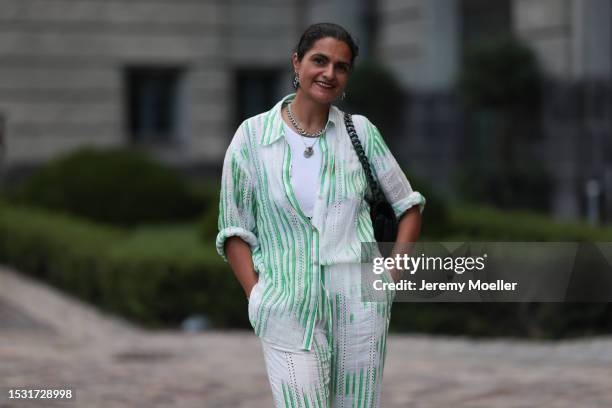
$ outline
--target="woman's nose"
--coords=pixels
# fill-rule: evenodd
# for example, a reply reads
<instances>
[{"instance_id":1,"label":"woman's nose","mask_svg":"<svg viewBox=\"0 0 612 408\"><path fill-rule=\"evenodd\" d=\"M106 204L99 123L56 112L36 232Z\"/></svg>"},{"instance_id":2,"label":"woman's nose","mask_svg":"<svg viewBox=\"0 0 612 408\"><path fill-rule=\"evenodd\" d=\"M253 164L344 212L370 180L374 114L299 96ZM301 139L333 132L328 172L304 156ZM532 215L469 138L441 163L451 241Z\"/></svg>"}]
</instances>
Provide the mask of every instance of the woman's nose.
<instances>
[{"instance_id":1,"label":"woman's nose","mask_svg":"<svg viewBox=\"0 0 612 408\"><path fill-rule=\"evenodd\" d=\"M328 79L332 79L334 75L334 69L333 64L328 64L324 72L324 77Z\"/></svg>"}]
</instances>

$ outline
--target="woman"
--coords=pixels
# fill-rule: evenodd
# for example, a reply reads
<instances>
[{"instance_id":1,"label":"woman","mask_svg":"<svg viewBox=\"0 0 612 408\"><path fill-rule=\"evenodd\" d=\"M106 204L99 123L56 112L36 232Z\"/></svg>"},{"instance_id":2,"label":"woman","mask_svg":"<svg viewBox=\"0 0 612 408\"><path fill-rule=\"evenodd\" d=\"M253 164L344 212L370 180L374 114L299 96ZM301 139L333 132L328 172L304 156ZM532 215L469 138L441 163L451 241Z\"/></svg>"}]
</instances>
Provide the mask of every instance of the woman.
<instances>
[{"instance_id":1,"label":"woman","mask_svg":"<svg viewBox=\"0 0 612 408\"><path fill-rule=\"evenodd\" d=\"M367 181L344 124L343 113L331 103L343 95L359 49L347 31L335 24L314 24L304 32L292 57L296 93L286 96L269 111L245 120L238 129L226 153L223 170L217 250L228 261L249 299L248 315L255 332L261 339L269 379L276 407L378 407L385 356L386 337L393 297L387 295L384 302L364 302L361 298L361 242L375 242L366 199ZM397 242L414 242L418 237L425 198L412 188L375 127L365 116L354 115L353 119L358 135L381 187L400 220Z\"/></svg>"}]
</instances>

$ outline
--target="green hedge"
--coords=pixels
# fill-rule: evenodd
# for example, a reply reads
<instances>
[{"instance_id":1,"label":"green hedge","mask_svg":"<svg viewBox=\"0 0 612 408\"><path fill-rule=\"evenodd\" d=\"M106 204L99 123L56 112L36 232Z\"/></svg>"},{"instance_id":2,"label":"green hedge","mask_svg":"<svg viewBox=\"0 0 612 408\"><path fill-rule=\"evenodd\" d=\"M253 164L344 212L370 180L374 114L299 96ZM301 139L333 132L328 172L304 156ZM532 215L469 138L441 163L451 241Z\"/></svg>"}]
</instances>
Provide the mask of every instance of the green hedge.
<instances>
[{"instance_id":1,"label":"green hedge","mask_svg":"<svg viewBox=\"0 0 612 408\"><path fill-rule=\"evenodd\" d=\"M207 315L214 327L234 327L249 328L246 300L241 288L227 264L216 254L211 236L201 241L202 225L192 224L151 225L128 230L105 226L74 217L55 214L48 211L4 204L0 200L0 260L109 311L150 327L175 326L189 315L199 313ZM481 336L562 337L612 332L612 309L609 304L567 304L441 303L437 304L397 303L394 307L391 330ZM458 205L452 207L450 219L456 229L462 229L476 235L461 237L467 240L568 240L577 239L610 240L610 229L599 230L578 224L559 226L541 216L531 214L503 213L490 209L477 209ZM514 225L527 226L528 235L520 235L520 228Z\"/></svg>"},{"instance_id":2,"label":"green hedge","mask_svg":"<svg viewBox=\"0 0 612 408\"><path fill-rule=\"evenodd\" d=\"M100 256L124 236L124 232L115 228L99 225L77 218L51 213L47 211L0 203L0 260L34 276L66 290L84 299L96 302L100 300Z\"/></svg>"},{"instance_id":3,"label":"green hedge","mask_svg":"<svg viewBox=\"0 0 612 408\"><path fill-rule=\"evenodd\" d=\"M151 226L136 229L119 245L113 246L106 258L104 287L102 291L104 295L104 302L113 311L126 315L132 319L152 325L165 324L176 325L191 313L201 313L206 315L216 327L249 327L246 311L247 307L246 299L228 264L224 263L216 252L212 241L203 243L199 240L197 228L192 224Z\"/></svg>"},{"instance_id":4,"label":"green hedge","mask_svg":"<svg viewBox=\"0 0 612 408\"><path fill-rule=\"evenodd\" d=\"M441 239L447 236L453 232L450 216L450 208L445 200L431 188L430 184L418 177L411 175L409 171L403 170L408 176L412 189L419 192L425 197L426 201L425 207L422 214L421 239L432 240Z\"/></svg>"},{"instance_id":5,"label":"green hedge","mask_svg":"<svg viewBox=\"0 0 612 408\"><path fill-rule=\"evenodd\" d=\"M209 204L206 211L201 215L198 221L198 228L199 238L204 242L214 242L218 231L219 204L220 196L220 186L217 184L208 183L206 184L200 184L198 188L201 195L206 198L206 200Z\"/></svg>"},{"instance_id":6,"label":"green hedge","mask_svg":"<svg viewBox=\"0 0 612 408\"><path fill-rule=\"evenodd\" d=\"M60 211L97 221L122 226L129 226L154 222L164 222L194 219L206 209L206 203L198 192L193 190L179 172L141 153L121 149L101 150L90 148L84 148L60 157L44 165L22 183L12 188L9 194L13 202Z\"/></svg>"},{"instance_id":7,"label":"green hedge","mask_svg":"<svg viewBox=\"0 0 612 408\"><path fill-rule=\"evenodd\" d=\"M212 242L202 243L198 238L196 225L149 226L128 231L98 224L71 216L55 214L50 211L6 204L0 201L0 262L11 265L23 272L45 281L77 297L150 327L175 325L191 314L205 314L215 327L249 327L245 298L229 267L217 256Z\"/></svg>"},{"instance_id":8,"label":"green hedge","mask_svg":"<svg viewBox=\"0 0 612 408\"><path fill-rule=\"evenodd\" d=\"M607 242L612 240L612 227L596 228L581 222L556 222L549 217L544 215L526 211L502 211L491 207L473 206L462 204L454 204L450 206L450 226L449 235L458 241L468 240L475 241L526 241L553 242L576 241Z\"/></svg>"},{"instance_id":9,"label":"green hedge","mask_svg":"<svg viewBox=\"0 0 612 408\"><path fill-rule=\"evenodd\" d=\"M462 335L474 337L505 337L555 339L612 333L612 307L610 303L445 303L404 303L396 302L393 307L390 329L393 332L408 332L451 335Z\"/></svg>"},{"instance_id":10,"label":"green hedge","mask_svg":"<svg viewBox=\"0 0 612 408\"><path fill-rule=\"evenodd\" d=\"M479 336L503 336L545 338L558 338L606 333L612 333L612 307L610 303L533 303L398 303L394 304L391 330L401 332L407 330L428 333ZM544 215L526 211L503 211L488 207L454 203L449 206L449 234L444 240L449 242L478 241L570 242L574 241L603 242L612 242L612 227L595 228L581 222L559 223Z\"/></svg>"}]
</instances>

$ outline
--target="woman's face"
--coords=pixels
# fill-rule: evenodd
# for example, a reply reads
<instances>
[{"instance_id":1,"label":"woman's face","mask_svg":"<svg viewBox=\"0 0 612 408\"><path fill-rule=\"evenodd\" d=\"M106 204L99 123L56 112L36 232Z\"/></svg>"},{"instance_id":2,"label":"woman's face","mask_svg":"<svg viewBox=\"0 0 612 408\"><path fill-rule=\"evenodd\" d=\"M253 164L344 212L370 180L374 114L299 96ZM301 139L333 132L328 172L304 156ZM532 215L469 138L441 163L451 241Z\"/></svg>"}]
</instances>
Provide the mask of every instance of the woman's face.
<instances>
[{"instance_id":1,"label":"woman's face","mask_svg":"<svg viewBox=\"0 0 612 408\"><path fill-rule=\"evenodd\" d=\"M341 95L345 88L348 80L351 69L351 50L347 44L332 37L325 37L316 41L311 49L307 51L301 61L299 61L296 53L293 54L293 62L294 70L299 74L300 84L298 91L304 92L307 97L317 102L324 104L329 104Z\"/></svg>"}]
</instances>

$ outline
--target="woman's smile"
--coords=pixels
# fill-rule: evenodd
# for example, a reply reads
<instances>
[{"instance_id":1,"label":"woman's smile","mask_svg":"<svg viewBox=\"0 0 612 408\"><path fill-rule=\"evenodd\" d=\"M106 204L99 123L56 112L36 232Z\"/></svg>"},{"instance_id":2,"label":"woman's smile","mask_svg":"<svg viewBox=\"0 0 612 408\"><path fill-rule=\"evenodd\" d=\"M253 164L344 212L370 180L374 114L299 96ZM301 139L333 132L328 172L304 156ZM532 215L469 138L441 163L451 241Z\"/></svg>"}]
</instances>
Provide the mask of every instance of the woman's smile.
<instances>
[{"instance_id":1,"label":"woman's smile","mask_svg":"<svg viewBox=\"0 0 612 408\"><path fill-rule=\"evenodd\" d=\"M334 89L335 87L335 86L329 83L322 81L315 81L315 85L316 84L320 87L326 90Z\"/></svg>"}]
</instances>

